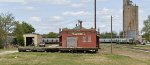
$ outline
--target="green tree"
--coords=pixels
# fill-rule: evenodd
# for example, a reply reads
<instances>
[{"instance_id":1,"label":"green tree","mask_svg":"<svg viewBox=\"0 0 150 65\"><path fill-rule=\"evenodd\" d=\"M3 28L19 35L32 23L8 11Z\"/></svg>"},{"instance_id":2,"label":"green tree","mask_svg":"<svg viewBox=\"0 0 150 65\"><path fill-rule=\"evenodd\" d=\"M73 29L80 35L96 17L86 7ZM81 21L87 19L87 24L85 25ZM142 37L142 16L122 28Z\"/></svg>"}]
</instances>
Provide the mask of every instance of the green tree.
<instances>
[{"instance_id":1,"label":"green tree","mask_svg":"<svg viewBox=\"0 0 150 65\"><path fill-rule=\"evenodd\" d=\"M3 48L4 47L4 43L6 38L6 32L4 30L0 28L0 48Z\"/></svg>"},{"instance_id":2,"label":"green tree","mask_svg":"<svg viewBox=\"0 0 150 65\"><path fill-rule=\"evenodd\" d=\"M25 45L24 44L24 39L23 35L16 35L17 44L21 46Z\"/></svg>"},{"instance_id":3,"label":"green tree","mask_svg":"<svg viewBox=\"0 0 150 65\"><path fill-rule=\"evenodd\" d=\"M16 23L15 18L12 14L9 13L5 14L1 13L3 14L0 14L0 27L5 31L8 33L10 33L14 30L15 26Z\"/></svg>"},{"instance_id":4,"label":"green tree","mask_svg":"<svg viewBox=\"0 0 150 65\"><path fill-rule=\"evenodd\" d=\"M16 35L17 44L22 45L24 44L24 40L23 37L24 31L22 26L23 25L18 22L16 25L16 27L14 31L15 37Z\"/></svg>"},{"instance_id":5,"label":"green tree","mask_svg":"<svg viewBox=\"0 0 150 65\"><path fill-rule=\"evenodd\" d=\"M46 36L49 38L57 38L58 36L58 34L53 32L51 32Z\"/></svg>"},{"instance_id":6,"label":"green tree","mask_svg":"<svg viewBox=\"0 0 150 65\"><path fill-rule=\"evenodd\" d=\"M35 29L31 26L33 25L27 24L29 23L23 22L21 23L17 22L16 27L14 31L15 36L16 34L17 43L22 46L24 43L23 33L24 34L26 34L35 32Z\"/></svg>"},{"instance_id":7,"label":"green tree","mask_svg":"<svg viewBox=\"0 0 150 65\"><path fill-rule=\"evenodd\" d=\"M30 33L36 32L35 31L35 30L32 25L25 22L22 22L22 26L25 34Z\"/></svg>"},{"instance_id":8,"label":"green tree","mask_svg":"<svg viewBox=\"0 0 150 65\"><path fill-rule=\"evenodd\" d=\"M111 33L109 32L104 32L106 33L101 33L100 36L100 38L111 38ZM117 34L118 33L112 32L112 37L115 38L116 38Z\"/></svg>"},{"instance_id":9,"label":"green tree","mask_svg":"<svg viewBox=\"0 0 150 65\"><path fill-rule=\"evenodd\" d=\"M8 38L7 37L9 36L9 34L11 34L15 27L16 22L14 16L11 14L10 13L6 13L6 14L2 13L0 14L0 29L1 29L1 31L3 30L3 32L0 32L0 34L4 34L1 36L6 39L1 39L3 42L0 42L4 44L4 47L6 47L9 42L8 42ZM5 35L4 35L5 34Z\"/></svg>"},{"instance_id":10,"label":"green tree","mask_svg":"<svg viewBox=\"0 0 150 65\"><path fill-rule=\"evenodd\" d=\"M148 19L144 21L144 26L142 30L144 33L144 38L149 41L150 41L150 16L148 16Z\"/></svg>"}]
</instances>

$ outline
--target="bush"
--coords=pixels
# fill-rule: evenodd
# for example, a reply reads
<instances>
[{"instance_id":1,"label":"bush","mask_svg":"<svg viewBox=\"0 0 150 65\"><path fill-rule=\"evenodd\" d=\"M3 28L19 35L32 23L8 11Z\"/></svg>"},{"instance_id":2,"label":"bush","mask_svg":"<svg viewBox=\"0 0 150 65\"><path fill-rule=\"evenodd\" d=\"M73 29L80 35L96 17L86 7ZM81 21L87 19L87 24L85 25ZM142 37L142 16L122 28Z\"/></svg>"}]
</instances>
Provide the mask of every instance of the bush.
<instances>
[{"instance_id":1,"label":"bush","mask_svg":"<svg viewBox=\"0 0 150 65\"><path fill-rule=\"evenodd\" d=\"M0 49L4 48L3 43L2 39L1 41L0 39Z\"/></svg>"},{"instance_id":2,"label":"bush","mask_svg":"<svg viewBox=\"0 0 150 65\"><path fill-rule=\"evenodd\" d=\"M18 45L23 46L24 44L24 40L23 35L18 35L17 38L17 43Z\"/></svg>"}]
</instances>

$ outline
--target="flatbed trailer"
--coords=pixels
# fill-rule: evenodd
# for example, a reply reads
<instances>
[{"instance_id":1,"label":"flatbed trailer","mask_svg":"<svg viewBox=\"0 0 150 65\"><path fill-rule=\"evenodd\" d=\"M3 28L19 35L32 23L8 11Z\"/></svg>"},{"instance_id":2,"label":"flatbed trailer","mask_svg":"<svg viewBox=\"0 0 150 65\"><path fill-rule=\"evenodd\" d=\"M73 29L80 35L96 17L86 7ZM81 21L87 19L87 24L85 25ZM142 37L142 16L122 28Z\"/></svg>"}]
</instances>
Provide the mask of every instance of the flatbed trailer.
<instances>
[{"instance_id":1,"label":"flatbed trailer","mask_svg":"<svg viewBox=\"0 0 150 65\"><path fill-rule=\"evenodd\" d=\"M96 53L98 50L98 48L69 48L55 47L50 47L52 48L48 47L19 47L18 50L20 52L71 52L75 53L82 52L86 53L87 52L91 52Z\"/></svg>"}]
</instances>

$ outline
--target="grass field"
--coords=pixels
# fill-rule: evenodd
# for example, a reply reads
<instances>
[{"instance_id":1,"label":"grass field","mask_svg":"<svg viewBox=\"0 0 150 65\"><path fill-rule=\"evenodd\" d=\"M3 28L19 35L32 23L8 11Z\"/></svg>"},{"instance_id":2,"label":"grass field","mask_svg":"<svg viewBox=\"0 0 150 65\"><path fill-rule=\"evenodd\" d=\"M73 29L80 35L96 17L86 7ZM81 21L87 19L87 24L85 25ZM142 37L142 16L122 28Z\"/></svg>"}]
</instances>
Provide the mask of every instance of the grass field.
<instances>
[{"instance_id":1,"label":"grass field","mask_svg":"<svg viewBox=\"0 0 150 65\"><path fill-rule=\"evenodd\" d=\"M39 52L20 52L11 54L1 55L0 56L0 65L150 65L150 52L146 52L139 50L135 50L131 48L135 47L139 47L140 48L140 46L126 45L118 45L114 44L113 47L113 54L110 54L110 45L108 44L101 44L101 50L99 50L99 52L95 54L85 53L55 53ZM150 46L142 46L141 48L145 48L150 50Z\"/></svg>"}]
</instances>

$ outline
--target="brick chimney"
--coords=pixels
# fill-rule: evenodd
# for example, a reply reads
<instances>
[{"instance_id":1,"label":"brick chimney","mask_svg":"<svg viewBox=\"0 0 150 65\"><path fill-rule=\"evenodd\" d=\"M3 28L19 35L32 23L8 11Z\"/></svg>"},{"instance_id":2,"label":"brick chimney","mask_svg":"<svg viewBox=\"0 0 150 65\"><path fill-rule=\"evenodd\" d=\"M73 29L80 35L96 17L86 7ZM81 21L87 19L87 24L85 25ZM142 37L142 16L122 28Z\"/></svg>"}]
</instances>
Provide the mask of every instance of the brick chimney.
<instances>
[{"instance_id":1,"label":"brick chimney","mask_svg":"<svg viewBox=\"0 0 150 65\"><path fill-rule=\"evenodd\" d=\"M80 21L78 21L80 25L80 29L82 29L82 21L78 20Z\"/></svg>"}]
</instances>

